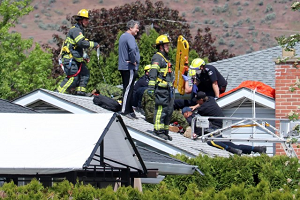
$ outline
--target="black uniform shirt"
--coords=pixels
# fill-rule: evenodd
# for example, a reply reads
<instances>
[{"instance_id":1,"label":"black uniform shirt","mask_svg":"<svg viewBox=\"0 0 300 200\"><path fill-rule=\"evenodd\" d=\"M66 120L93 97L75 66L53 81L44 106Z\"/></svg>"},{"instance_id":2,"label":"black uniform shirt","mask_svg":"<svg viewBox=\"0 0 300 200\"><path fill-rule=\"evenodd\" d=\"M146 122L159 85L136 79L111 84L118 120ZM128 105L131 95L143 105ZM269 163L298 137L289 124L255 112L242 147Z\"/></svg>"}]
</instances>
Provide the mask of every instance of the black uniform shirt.
<instances>
[{"instance_id":1,"label":"black uniform shirt","mask_svg":"<svg viewBox=\"0 0 300 200\"><path fill-rule=\"evenodd\" d=\"M144 75L135 83L134 87L134 91L137 91L139 88L144 87L148 87L149 80L149 76L145 74L146 75Z\"/></svg>"},{"instance_id":2,"label":"black uniform shirt","mask_svg":"<svg viewBox=\"0 0 300 200\"><path fill-rule=\"evenodd\" d=\"M215 97L215 95L214 91L212 87L212 83L216 81L218 82L219 89L223 88L221 87L226 87L227 83L227 82L217 69L213 66L211 65L205 65L205 69L203 73L201 70L198 70L197 73L197 78L200 82L198 86L198 91L202 91L206 93L207 96L210 96Z\"/></svg>"},{"instance_id":3,"label":"black uniform shirt","mask_svg":"<svg viewBox=\"0 0 300 200\"><path fill-rule=\"evenodd\" d=\"M208 100L203 103L198 110L198 114L200 114L202 116L209 116L220 117L224 117L224 115L221 109L216 102L214 98L215 97L208 97ZM209 119L210 122L214 125L220 128L222 127L222 119Z\"/></svg>"}]
</instances>

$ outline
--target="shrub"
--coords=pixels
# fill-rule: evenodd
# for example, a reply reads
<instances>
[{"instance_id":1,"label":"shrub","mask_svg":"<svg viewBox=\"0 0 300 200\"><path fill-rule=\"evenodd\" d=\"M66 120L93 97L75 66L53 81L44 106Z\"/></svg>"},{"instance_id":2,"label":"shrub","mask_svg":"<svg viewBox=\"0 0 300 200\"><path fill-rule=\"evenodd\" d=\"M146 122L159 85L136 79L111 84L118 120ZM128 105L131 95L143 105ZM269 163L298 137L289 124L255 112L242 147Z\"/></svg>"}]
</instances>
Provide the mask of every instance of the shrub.
<instances>
[{"instance_id":1,"label":"shrub","mask_svg":"<svg viewBox=\"0 0 300 200\"><path fill-rule=\"evenodd\" d=\"M233 40L229 42L228 46L231 47L235 46L235 41Z\"/></svg>"},{"instance_id":2,"label":"shrub","mask_svg":"<svg viewBox=\"0 0 300 200\"><path fill-rule=\"evenodd\" d=\"M226 44L223 38L219 38L218 43L220 45L225 45Z\"/></svg>"},{"instance_id":3,"label":"shrub","mask_svg":"<svg viewBox=\"0 0 300 200\"><path fill-rule=\"evenodd\" d=\"M276 18L276 14L274 13L269 13L271 14L267 14L265 17L265 20L268 21L274 20Z\"/></svg>"},{"instance_id":4,"label":"shrub","mask_svg":"<svg viewBox=\"0 0 300 200\"><path fill-rule=\"evenodd\" d=\"M268 4L266 8L265 13L268 13L273 11L272 5L270 5Z\"/></svg>"},{"instance_id":5,"label":"shrub","mask_svg":"<svg viewBox=\"0 0 300 200\"><path fill-rule=\"evenodd\" d=\"M200 6L199 8L198 6L194 8L193 13L198 12L200 12L201 11Z\"/></svg>"}]
</instances>

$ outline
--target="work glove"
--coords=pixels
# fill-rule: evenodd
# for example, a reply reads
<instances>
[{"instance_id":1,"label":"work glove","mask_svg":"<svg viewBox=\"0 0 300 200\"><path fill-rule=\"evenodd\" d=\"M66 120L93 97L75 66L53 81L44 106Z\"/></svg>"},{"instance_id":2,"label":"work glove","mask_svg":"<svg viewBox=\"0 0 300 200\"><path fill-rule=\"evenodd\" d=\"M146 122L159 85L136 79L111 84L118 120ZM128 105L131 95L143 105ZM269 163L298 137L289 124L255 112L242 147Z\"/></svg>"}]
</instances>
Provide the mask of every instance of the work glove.
<instances>
[{"instance_id":1,"label":"work glove","mask_svg":"<svg viewBox=\"0 0 300 200\"><path fill-rule=\"evenodd\" d=\"M84 60L88 63L89 63L90 59L88 55L86 55L88 54L84 52L83 57Z\"/></svg>"},{"instance_id":2,"label":"work glove","mask_svg":"<svg viewBox=\"0 0 300 200\"><path fill-rule=\"evenodd\" d=\"M198 88L196 84L194 84L192 88L192 92L196 94L197 94Z\"/></svg>"},{"instance_id":3,"label":"work glove","mask_svg":"<svg viewBox=\"0 0 300 200\"><path fill-rule=\"evenodd\" d=\"M154 90L155 89L151 88L150 89L149 88L147 92L149 96L153 97L154 95Z\"/></svg>"},{"instance_id":4,"label":"work glove","mask_svg":"<svg viewBox=\"0 0 300 200\"><path fill-rule=\"evenodd\" d=\"M182 76L184 80L184 81L188 81L189 78L187 78L189 77L183 74L182 75Z\"/></svg>"}]
</instances>

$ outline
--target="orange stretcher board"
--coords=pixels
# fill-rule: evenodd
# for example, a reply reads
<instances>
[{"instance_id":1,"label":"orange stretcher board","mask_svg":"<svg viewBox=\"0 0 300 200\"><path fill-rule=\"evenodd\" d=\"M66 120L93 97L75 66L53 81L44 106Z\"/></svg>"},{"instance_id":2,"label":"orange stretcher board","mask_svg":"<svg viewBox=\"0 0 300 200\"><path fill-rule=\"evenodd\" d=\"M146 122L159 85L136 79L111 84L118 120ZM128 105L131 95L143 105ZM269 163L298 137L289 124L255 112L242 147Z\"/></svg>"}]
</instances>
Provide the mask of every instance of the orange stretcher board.
<instances>
[{"instance_id":1,"label":"orange stretcher board","mask_svg":"<svg viewBox=\"0 0 300 200\"><path fill-rule=\"evenodd\" d=\"M174 86L182 96L185 92L184 85L185 87L185 82L183 78L182 79L182 74L184 74L188 69L188 60L189 48L189 44L187 40L181 35L178 37L177 44L176 62L175 73L175 77Z\"/></svg>"}]
</instances>

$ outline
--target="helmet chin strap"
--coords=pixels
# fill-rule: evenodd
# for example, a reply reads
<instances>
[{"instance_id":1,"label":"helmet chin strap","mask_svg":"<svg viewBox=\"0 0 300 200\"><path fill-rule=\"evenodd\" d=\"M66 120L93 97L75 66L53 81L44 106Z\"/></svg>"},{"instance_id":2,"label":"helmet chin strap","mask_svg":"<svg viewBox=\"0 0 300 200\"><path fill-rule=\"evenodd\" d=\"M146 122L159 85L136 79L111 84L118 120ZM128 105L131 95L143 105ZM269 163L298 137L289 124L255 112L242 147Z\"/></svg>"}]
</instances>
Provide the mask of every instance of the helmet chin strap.
<instances>
[{"instance_id":1,"label":"helmet chin strap","mask_svg":"<svg viewBox=\"0 0 300 200\"><path fill-rule=\"evenodd\" d=\"M167 54L167 52L165 50L165 45L164 47L165 44L164 43L162 44L163 52Z\"/></svg>"}]
</instances>

